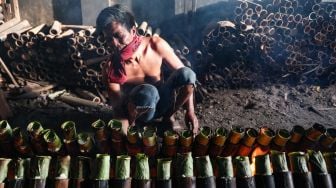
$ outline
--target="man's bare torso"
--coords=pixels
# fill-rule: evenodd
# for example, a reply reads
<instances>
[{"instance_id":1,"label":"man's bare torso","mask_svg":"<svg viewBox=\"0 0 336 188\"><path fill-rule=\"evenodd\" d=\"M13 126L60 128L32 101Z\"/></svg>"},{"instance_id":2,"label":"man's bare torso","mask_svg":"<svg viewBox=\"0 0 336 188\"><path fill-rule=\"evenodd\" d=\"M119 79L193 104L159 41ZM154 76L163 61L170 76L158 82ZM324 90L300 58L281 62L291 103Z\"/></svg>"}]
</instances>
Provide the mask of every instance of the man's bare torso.
<instances>
[{"instance_id":1,"label":"man's bare torso","mask_svg":"<svg viewBox=\"0 0 336 188\"><path fill-rule=\"evenodd\" d=\"M153 84L157 82L161 79L161 73L162 57L157 52L155 48L155 37L143 37L140 45L136 51L131 58L131 59L126 62L125 68L127 77L127 82L121 87L127 87L136 85L144 83L148 83Z\"/></svg>"}]
</instances>

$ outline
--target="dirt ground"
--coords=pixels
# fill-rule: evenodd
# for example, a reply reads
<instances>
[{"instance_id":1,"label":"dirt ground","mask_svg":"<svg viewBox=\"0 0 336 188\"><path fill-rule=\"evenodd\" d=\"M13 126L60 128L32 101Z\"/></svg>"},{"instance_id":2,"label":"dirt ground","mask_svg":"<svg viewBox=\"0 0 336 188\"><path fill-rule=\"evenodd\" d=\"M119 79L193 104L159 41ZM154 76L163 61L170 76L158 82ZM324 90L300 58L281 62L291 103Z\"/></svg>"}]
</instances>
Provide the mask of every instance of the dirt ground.
<instances>
[{"instance_id":1,"label":"dirt ground","mask_svg":"<svg viewBox=\"0 0 336 188\"><path fill-rule=\"evenodd\" d=\"M241 89L233 90L227 89L209 93L208 97L204 99L202 103L196 103L196 112L201 126L209 126L213 128L223 126L229 129L234 126L249 127L257 128L263 126L268 126L275 130L282 128L290 130L295 125L299 125L308 128L316 122L322 124L328 128L336 126L336 84L326 88L322 88L318 86L311 86L301 85L297 86L279 85L271 85L256 89ZM18 126L24 127L31 121L36 120L41 121L44 127L58 130L61 123L67 120L71 120L76 122L78 131L90 131L90 124L99 118L108 121L111 117L111 113L104 111L97 111L90 109L72 107L64 103L51 101L47 102L42 98L38 98L34 103L30 100L10 101L10 104L14 110L15 116L9 119L13 127ZM181 109L175 117L183 129L184 125L184 115Z\"/></svg>"},{"instance_id":2,"label":"dirt ground","mask_svg":"<svg viewBox=\"0 0 336 188\"><path fill-rule=\"evenodd\" d=\"M256 127L267 126L276 129L284 128L289 130L295 125L300 125L306 128L310 127L316 122L324 125L327 127L336 127L336 86L334 85L327 88L321 88L318 86L310 86L302 85L298 86L276 85L270 85L262 88L250 90L246 89L232 90L222 90L211 93L209 98L204 100L203 104L197 104L197 113L201 125L215 127L221 126L230 127L234 126L251 127L258 128Z\"/></svg>"}]
</instances>

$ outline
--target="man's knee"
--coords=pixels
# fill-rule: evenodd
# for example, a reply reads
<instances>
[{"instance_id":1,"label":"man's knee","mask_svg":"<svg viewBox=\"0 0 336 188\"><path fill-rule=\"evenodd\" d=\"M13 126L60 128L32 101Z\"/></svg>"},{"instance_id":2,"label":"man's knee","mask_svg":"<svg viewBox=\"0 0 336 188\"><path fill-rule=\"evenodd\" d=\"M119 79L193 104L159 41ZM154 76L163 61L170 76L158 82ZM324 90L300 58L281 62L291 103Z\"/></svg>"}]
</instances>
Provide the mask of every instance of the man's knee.
<instances>
[{"instance_id":1,"label":"man's knee","mask_svg":"<svg viewBox=\"0 0 336 188\"><path fill-rule=\"evenodd\" d=\"M148 84L141 84L143 85L136 86L131 92L129 102L131 102L135 107L135 109L139 115L137 118L138 121L147 122L153 119L155 114L156 108L156 106L160 98L159 95L157 88L152 85Z\"/></svg>"},{"instance_id":2,"label":"man's knee","mask_svg":"<svg viewBox=\"0 0 336 188\"><path fill-rule=\"evenodd\" d=\"M145 107L147 106L151 108L155 108L155 106L159 100L160 99L158 90L157 89L155 86L148 84L142 84L138 86L137 86L131 91L130 96L130 102L131 102L136 106L141 107Z\"/></svg>"},{"instance_id":3,"label":"man's knee","mask_svg":"<svg viewBox=\"0 0 336 188\"><path fill-rule=\"evenodd\" d=\"M196 80L196 75L194 71L188 67L183 67L179 69L178 69L176 73L177 74L176 81L177 86L191 85L195 86Z\"/></svg>"}]
</instances>

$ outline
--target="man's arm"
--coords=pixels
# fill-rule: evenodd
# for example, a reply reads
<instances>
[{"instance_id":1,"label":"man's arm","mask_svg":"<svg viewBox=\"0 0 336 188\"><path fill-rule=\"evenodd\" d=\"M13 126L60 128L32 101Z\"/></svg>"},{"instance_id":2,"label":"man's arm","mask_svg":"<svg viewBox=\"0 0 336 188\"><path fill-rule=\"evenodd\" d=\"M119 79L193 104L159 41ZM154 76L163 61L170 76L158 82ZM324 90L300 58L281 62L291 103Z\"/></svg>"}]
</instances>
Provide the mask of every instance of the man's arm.
<instances>
[{"instance_id":1,"label":"man's arm","mask_svg":"<svg viewBox=\"0 0 336 188\"><path fill-rule=\"evenodd\" d=\"M171 69L176 70L180 68L184 67L184 65L174 52L173 48L163 39L158 36L154 36L153 38L152 36L153 44L153 49L162 57L165 62Z\"/></svg>"}]
</instances>

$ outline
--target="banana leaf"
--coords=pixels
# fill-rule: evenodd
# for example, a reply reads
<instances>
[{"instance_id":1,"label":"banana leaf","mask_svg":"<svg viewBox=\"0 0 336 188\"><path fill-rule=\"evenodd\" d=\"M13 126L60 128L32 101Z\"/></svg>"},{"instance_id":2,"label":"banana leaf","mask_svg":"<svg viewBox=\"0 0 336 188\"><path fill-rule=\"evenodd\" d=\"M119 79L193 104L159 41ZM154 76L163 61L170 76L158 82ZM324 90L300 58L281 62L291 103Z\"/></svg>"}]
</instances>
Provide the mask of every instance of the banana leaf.
<instances>
[{"instance_id":1,"label":"banana leaf","mask_svg":"<svg viewBox=\"0 0 336 188\"><path fill-rule=\"evenodd\" d=\"M8 171L9 164L11 160L12 159L4 158L0 158L0 183L4 183L5 178L6 179Z\"/></svg>"},{"instance_id":2,"label":"banana leaf","mask_svg":"<svg viewBox=\"0 0 336 188\"><path fill-rule=\"evenodd\" d=\"M12 129L8 122L9 121L3 120L1 121L0 122L0 140L2 141L6 141L10 139L11 139L12 135Z\"/></svg>"},{"instance_id":3,"label":"banana leaf","mask_svg":"<svg viewBox=\"0 0 336 188\"><path fill-rule=\"evenodd\" d=\"M255 157L255 163L256 175L272 175L272 171L271 166L270 159L268 154L264 155L260 155Z\"/></svg>"},{"instance_id":4,"label":"banana leaf","mask_svg":"<svg viewBox=\"0 0 336 188\"><path fill-rule=\"evenodd\" d=\"M196 164L196 168L198 177L205 178L212 177L213 175L213 170L211 162L209 157L208 155L206 156L196 157L195 160Z\"/></svg>"},{"instance_id":5,"label":"banana leaf","mask_svg":"<svg viewBox=\"0 0 336 188\"><path fill-rule=\"evenodd\" d=\"M121 156L117 156L116 164L115 169L115 175L116 179L123 180L125 180L129 178L130 176L130 163L131 159L130 156L126 155L119 155Z\"/></svg>"},{"instance_id":6,"label":"banana leaf","mask_svg":"<svg viewBox=\"0 0 336 188\"><path fill-rule=\"evenodd\" d=\"M252 177L252 170L251 170L249 158L246 156L239 156L235 158L235 162L236 176L237 178Z\"/></svg>"},{"instance_id":7,"label":"banana leaf","mask_svg":"<svg viewBox=\"0 0 336 188\"><path fill-rule=\"evenodd\" d=\"M230 156L226 157L222 157L218 156L217 159L217 163L219 170L219 177L229 178L233 178L234 176L233 166L232 161L232 157Z\"/></svg>"},{"instance_id":8,"label":"banana leaf","mask_svg":"<svg viewBox=\"0 0 336 188\"><path fill-rule=\"evenodd\" d=\"M145 154L141 153L138 153L136 156L136 163L135 174L134 178L137 180L149 180L150 178L150 171L149 167L148 158Z\"/></svg>"},{"instance_id":9,"label":"banana leaf","mask_svg":"<svg viewBox=\"0 0 336 188\"><path fill-rule=\"evenodd\" d=\"M104 154L96 154L96 157L94 167L94 172L93 179L96 180L107 180L109 179L110 171L110 155Z\"/></svg>"},{"instance_id":10,"label":"banana leaf","mask_svg":"<svg viewBox=\"0 0 336 188\"><path fill-rule=\"evenodd\" d=\"M302 152L292 152L288 154L290 160L290 164L291 170L292 172L303 173L308 173L309 171L307 161L306 154Z\"/></svg>"},{"instance_id":11,"label":"banana leaf","mask_svg":"<svg viewBox=\"0 0 336 188\"><path fill-rule=\"evenodd\" d=\"M321 152L319 151L308 150L309 159L310 167L311 165L311 170L313 173L320 174L324 174L328 173L326 163Z\"/></svg>"},{"instance_id":12,"label":"banana leaf","mask_svg":"<svg viewBox=\"0 0 336 188\"><path fill-rule=\"evenodd\" d=\"M32 158L31 163L31 168L30 176L31 174L31 179L45 179L48 177L50 161L51 161L51 157L49 156L36 156Z\"/></svg>"},{"instance_id":13,"label":"banana leaf","mask_svg":"<svg viewBox=\"0 0 336 188\"><path fill-rule=\"evenodd\" d=\"M161 159L157 159L157 179L160 180L169 180L171 177L171 164L172 160L169 158L163 158Z\"/></svg>"},{"instance_id":14,"label":"banana leaf","mask_svg":"<svg viewBox=\"0 0 336 188\"><path fill-rule=\"evenodd\" d=\"M180 177L192 177L194 176L193 167L193 160L191 152L187 152L189 153L182 153L181 155L179 152L176 156L176 162L178 171L177 172L177 176Z\"/></svg>"},{"instance_id":15,"label":"banana leaf","mask_svg":"<svg viewBox=\"0 0 336 188\"><path fill-rule=\"evenodd\" d=\"M69 178L70 164L71 157L69 155L67 156L58 156L57 159L56 166L56 170L55 179L67 179Z\"/></svg>"},{"instance_id":16,"label":"banana leaf","mask_svg":"<svg viewBox=\"0 0 336 188\"><path fill-rule=\"evenodd\" d=\"M330 153L325 153L323 154L326 162L328 172L332 174L332 173L336 173L336 152L328 152ZM336 185L336 182L335 183Z\"/></svg>"},{"instance_id":17,"label":"banana leaf","mask_svg":"<svg viewBox=\"0 0 336 188\"><path fill-rule=\"evenodd\" d=\"M286 153L285 152L281 152L273 150L271 152L272 165L274 173L275 172L287 172L288 170L288 166L286 157Z\"/></svg>"}]
</instances>

